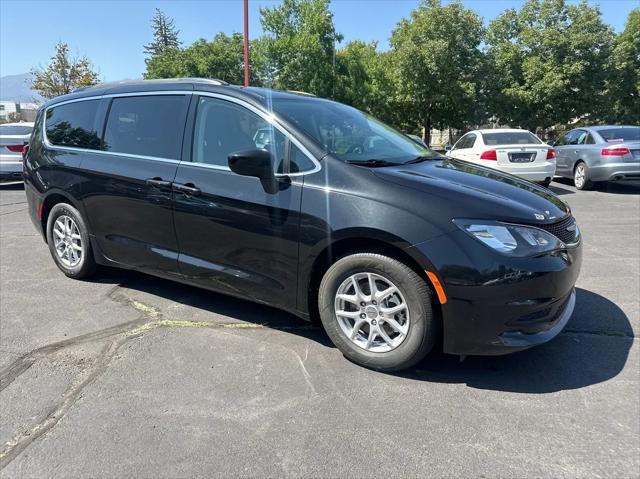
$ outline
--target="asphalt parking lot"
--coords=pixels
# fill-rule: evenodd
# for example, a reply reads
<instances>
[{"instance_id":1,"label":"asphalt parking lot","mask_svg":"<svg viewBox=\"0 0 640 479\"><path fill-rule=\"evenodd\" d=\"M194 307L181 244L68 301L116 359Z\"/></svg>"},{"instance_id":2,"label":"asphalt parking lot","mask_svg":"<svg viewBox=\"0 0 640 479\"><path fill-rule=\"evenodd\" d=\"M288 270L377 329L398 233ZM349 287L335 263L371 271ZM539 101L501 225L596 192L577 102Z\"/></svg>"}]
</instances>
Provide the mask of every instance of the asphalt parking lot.
<instances>
[{"instance_id":1,"label":"asphalt parking lot","mask_svg":"<svg viewBox=\"0 0 640 479\"><path fill-rule=\"evenodd\" d=\"M459 358L434 353L416 368L399 375L380 374L349 363L329 342L321 329L280 311L131 272L104 270L90 283L68 279L53 265L47 248L28 219L22 185L0 185L0 476L5 477L196 477L225 476L284 477L506 477L640 477L640 370L637 335L640 327L640 184L619 184L588 192L576 191L571 184L554 182L551 188L571 205L584 236L585 252L576 310L565 331L546 345L514 355L490 358L470 357L460 364Z\"/></svg>"}]
</instances>

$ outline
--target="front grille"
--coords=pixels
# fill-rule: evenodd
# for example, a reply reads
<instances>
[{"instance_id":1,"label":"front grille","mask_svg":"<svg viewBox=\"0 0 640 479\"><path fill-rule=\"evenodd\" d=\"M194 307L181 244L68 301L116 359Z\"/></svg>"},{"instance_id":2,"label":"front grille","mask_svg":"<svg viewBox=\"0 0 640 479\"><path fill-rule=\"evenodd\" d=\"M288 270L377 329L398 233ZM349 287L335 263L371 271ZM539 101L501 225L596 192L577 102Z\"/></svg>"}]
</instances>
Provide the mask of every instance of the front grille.
<instances>
[{"instance_id":1,"label":"front grille","mask_svg":"<svg viewBox=\"0 0 640 479\"><path fill-rule=\"evenodd\" d=\"M552 234L561 240L563 243L568 244L574 243L576 239L576 228L566 229L575 224L575 220L572 215L567 217L567 218L559 222L551 224L541 224L535 226L546 231Z\"/></svg>"}]
</instances>

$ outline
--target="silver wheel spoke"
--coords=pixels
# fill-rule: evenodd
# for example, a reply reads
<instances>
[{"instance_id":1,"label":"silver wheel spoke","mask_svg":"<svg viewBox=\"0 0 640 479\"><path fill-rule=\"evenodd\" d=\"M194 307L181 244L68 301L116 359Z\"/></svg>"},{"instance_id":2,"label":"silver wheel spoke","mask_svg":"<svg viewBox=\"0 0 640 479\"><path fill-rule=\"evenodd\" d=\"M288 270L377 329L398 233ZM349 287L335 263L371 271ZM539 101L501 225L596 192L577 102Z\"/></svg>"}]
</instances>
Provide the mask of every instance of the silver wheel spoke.
<instances>
[{"instance_id":1,"label":"silver wheel spoke","mask_svg":"<svg viewBox=\"0 0 640 479\"><path fill-rule=\"evenodd\" d=\"M341 300L346 301L357 306L359 306L359 301L357 295L339 294L335 296L337 297L336 298Z\"/></svg>"},{"instance_id":2,"label":"silver wheel spoke","mask_svg":"<svg viewBox=\"0 0 640 479\"><path fill-rule=\"evenodd\" d=\"M351 281L354 289L354 293L357 298L361 301L365 299L365 297L363 293L360 288L357 277L355 275L351 277Z\"/></svg>"},{"instance_id":3,"label":"silver wheel spoke","mask_svg":"<svg viewBox=\"0 0 640 479\"><path fill-rule=\"evenodd\" d=\"M377 330L376 332L375 328L370 328L368 337L366 343L366 349L370 349L376 336L377 336Z\"/></svg>"},{"instance_id":4,"label":"silver wheel spoke","mask_svg":"<svg viewBox=\"0 0 640 479\"><path fill-rule=\"evenodd\" d=\"M395 341L389 337L385 330L383 328L379 328L378 331L379 336L391 347L395 347Z\"/></svg>"},{"instance_id":5,"label":"silver wheel spoke","mask_svg":"<svg viewBox=\"0 0 640 479\"><path fill-rule=\"evenodd\" d=\"M367 321L363 319L359 319L361 320L356 321L350 335L349 336L352 340L356 338L363 324L365 324Z\"/></svg>"},{"instance_id":6,"label":"silver wheel spoke","mask_svg":"<svg viewBox=\"0 0 640 479\"><path fill-rule=\"evenodd\" d=\"M397 313L405 309L406 307L407 306L403 303L398 305L390 307L381 307L380 310L384 315L392 315Z\"/></svg>"},{"instance_id":7,"label":"silver wheel spoke","mask_svg":"<svg viewBox=\"0 0 640 479\"><path fill-rule=\"evenodd\" d=\"M338 316L350 318L357 318L362 314L358 311L350 311L349 311L340 310L335 312Z\"/></svg>"},{"instance_id":8,"label":"silver wheel spoke","mask_svg":"<svg viewBox=\"0 0 640 479\"><path fill-rule=\"evenodd\" d=\"M385 318L385 322L391 326L394 330L403 335L406 334L405 328L398 323L395 319L391 318Z\"/></svg>"},{"instance_id":9,"label":"silver wheel spoke","mask_svg":"<svg viewBox=\"0 0 640 479\"><path fill-rule=\"evenodd\" d=\"M378 291L376 294L376 298L379 302L387 298L398 291L398 289L394 286L392 286L382 291Z\"/></svg>"},{"instance_id":10,"label":"silver wheel spoke","mask_svg":"<svg viewBox=\"0 0 640 479\"><path fill-rule=\"evenodd\" d=\"M370 299L375 298L375 296L377 292L377 288L375 283L375 279L374 279L372 274L371 273L367 273L367 277L369 285L370 293L369 297Z\"/></svg>"}]
</instances>

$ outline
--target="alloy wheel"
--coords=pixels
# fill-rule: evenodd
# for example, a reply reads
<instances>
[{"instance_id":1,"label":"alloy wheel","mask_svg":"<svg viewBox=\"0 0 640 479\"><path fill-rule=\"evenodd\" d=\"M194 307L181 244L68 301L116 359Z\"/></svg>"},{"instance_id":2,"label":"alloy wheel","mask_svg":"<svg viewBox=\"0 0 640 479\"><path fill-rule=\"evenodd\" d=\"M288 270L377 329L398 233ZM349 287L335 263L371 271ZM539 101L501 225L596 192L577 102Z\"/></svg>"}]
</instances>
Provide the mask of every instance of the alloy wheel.
<instances>
[{"instance_id":1,"label":"alloy wheel","mask_svg":"<svg viewBox=\"0 0 640 479\"><path fill-rule=\"evenodd\" d=\"M71 217L66 215L62 215L56 218L53 228L54 243L56 254L65 267L73 268L78 265L82 260L84 251L80 231L76 221Z\"/></svg>"},{"instance_id":2,"label":"alloy wheel","mask_svg":"<svg viewBox=\"0 0 640 479\"><path fill-rule=\"evenodd\" d=\"M386 352L396 349L406 338L409 330L410 322L409 310L406 301L399 288L390 280L378 274L366 272L360 272L352 275L345 279L337 290L335 297L335 313L340 327L344 334L355 344L361 348L371 352Z\"/></svg>"}]
</instances>

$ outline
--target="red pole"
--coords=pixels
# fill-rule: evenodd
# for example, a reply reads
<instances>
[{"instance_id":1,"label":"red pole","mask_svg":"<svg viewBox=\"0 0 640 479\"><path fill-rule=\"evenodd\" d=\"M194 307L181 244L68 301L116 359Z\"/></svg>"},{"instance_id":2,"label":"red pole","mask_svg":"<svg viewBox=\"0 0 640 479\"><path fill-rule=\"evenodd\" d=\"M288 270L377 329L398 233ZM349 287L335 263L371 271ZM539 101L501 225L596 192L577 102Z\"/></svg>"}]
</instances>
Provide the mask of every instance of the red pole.
<instances>
[{"instance_id":1,"label":"red pole","mask_svg":"<svg viewBox=\"0 0 640 479\"><path fill-rule=\"evenodd\" d=\"M244 0L244 86L249 86L249 49L248 32L249 28L248 15L248 0Z\"/></svg>"}]
</instances>

